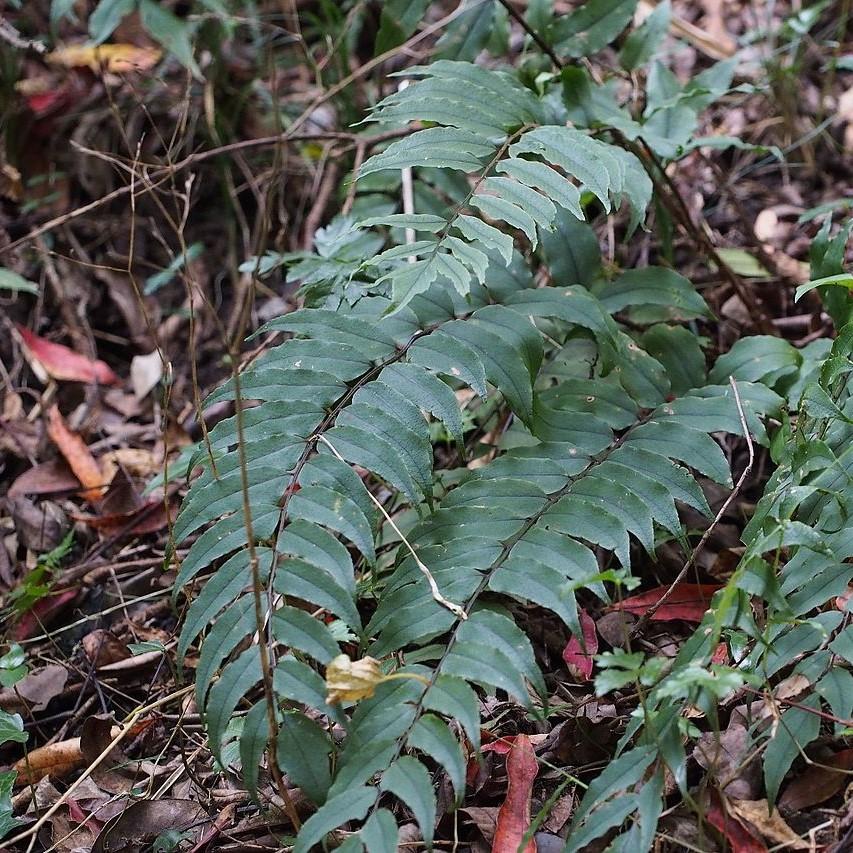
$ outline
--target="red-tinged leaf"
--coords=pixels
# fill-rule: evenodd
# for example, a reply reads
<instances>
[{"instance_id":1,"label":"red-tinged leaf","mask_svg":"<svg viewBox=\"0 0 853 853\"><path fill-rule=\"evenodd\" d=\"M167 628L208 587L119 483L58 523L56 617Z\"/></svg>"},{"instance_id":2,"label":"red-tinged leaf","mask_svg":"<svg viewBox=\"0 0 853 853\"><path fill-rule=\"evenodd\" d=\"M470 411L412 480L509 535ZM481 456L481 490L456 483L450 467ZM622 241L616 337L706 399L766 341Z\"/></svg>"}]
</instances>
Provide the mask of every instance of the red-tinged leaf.
<instances>
[{"instance_id":1,"label":"red-tinged leaf","mask_svg":"<svg viewBox=\"0 0 853 853\"><path fill-rule=\"evenodd\" d=\"M102 497L105 490L104 476L99 465L80 436L69 429L57 406L53 404L47 412L48 421L47 430L49 436L60 451L71 469L85 489L81 494L84 499L90 502L98 501Z\"/></svg>"},{"instance_id":2,"label":"red-tinged leaf","mask_svg":"<svg viewBox=\"0 0 853 853\"><path fill-rule=\"evenodd\" d=\"M570 672L574 677L585 680L590 680L593 669L593 657L598 651L598 637L594 620L584 611L580 610L579 615L583 636L583 645L579 638L573 635L563 651L562 656Z\"/></svg>"},{"instance_id":3,"label":"red-tinged leaf","mask_svg":"<svg viewBox=\"0 0 853 853\"><path fill-rule=\"evenodd\" d=\"M41 338L22 325L17 324L16 327L30 356L37 361L46 373L54 379L106 385L118 384L121 380L106 363L100 360L92 360L79 354L67 347Z\"/></svg>"},{"instance_id":4,"label":"red-tinged leaf","mask_svg":"<svg viewBox=\"0 0 853 853\"><path fill-rule=\"evenodd\" d=\"M32 608L23 614L9 632L10 638L15 641L22 641L41 633L43 626L48 624L68 606L75 601L78 595L78 589L69 589L48 595L36 601Z\"/></svg>"},{"instance_id":5,"label":"red-tinged leaf","mask_svg":"<svg viewBox=\"0 0 853 853\"><path fill-rule=\"evenodd\" d=\"M516 737L507 758L508 787L505 801L500 807L492 849L492 853L517 853L524 836L530 827L532 787L538 772L538 766L533 747L527 735L521 734ZM536 843L532 839L523 847L523 853L536 853Z\"/></svg>"},{"instance_id":6,"label":"red-tinged leaf","mask_svg":"<svg viewBox=\"0 0 853 853\"><path fill-rule=\"evenodd\" d=\"M652 616L652 621L665 621L680 620L692 622L701 622L715 592L723 587L721 585L681 583L675 585L673 592ZM610 609L624 611L641 617L669 591L670 586L662 586L630 597L612 605Z\"/></svg>"},{"instance_id":7,"label":"red-tinged leaf","mask_svg":"<svg viewBox=\"0 0 853 853\"><path fill-rule=\"evenodd\" d=\"M500 738L488 743L481 745L481 753L492 752L498 755L507 755L511 750L518 735L512 735Z\"/></svg>"},{"instance_id":8,"label":"red-tinged leaf","mask_svg":"<svg viewBox=\"0 0 853 853\"><path fill-rule=\"evenodd\" d=\"M93 528L102 532L107 535L119 534L123 531L130 535L142 535L159 531L168 525L170 516L174 517L174 507L170 506L169 515L167 515L163 500L159 498L154 498L132 512L124 513L111 513L94 516L79 514L70 514L73 520L82 522Z\"/></svg>"},{"instance_id":9,"label":"red-tinged leaf","mask_svg":"<svg viewBox=\"0 0 853 853\"><path fill-rule=\"evenodd\" d=\"M793 780L786 788L779 800L779 807L786 810L797 811L811 807L826 801L846 787L851 779L846 771L853 771L853 749L846 749L838 752L830 758L821 760L819 765L813 764L806 767L802 774Z\"/></svg>"},{"instance_id":10,"label":"red-tinged leaf","mask_svg":"<svg viewBox=\"0 0 853 853\"><path fill-rule=\"evenodd\" d=\"M723 835L731 848L731 853L769 853L764 842L752 834L743 823L727 812L718 793L712 791L709 805L705 813L706 820Z\"/></svg>"},{"instance_id":11,"label":"red-tinged leaf","mask_svg":"<svg viewBox=\"0 0 853 853\"><path fill-rule=\"evenodd\" d=\"M717 664L723 664L727 663L729 659L728 648L727 644L724 642L720 642L711 657L711 662Z\"/></svg>"}]
</instances>

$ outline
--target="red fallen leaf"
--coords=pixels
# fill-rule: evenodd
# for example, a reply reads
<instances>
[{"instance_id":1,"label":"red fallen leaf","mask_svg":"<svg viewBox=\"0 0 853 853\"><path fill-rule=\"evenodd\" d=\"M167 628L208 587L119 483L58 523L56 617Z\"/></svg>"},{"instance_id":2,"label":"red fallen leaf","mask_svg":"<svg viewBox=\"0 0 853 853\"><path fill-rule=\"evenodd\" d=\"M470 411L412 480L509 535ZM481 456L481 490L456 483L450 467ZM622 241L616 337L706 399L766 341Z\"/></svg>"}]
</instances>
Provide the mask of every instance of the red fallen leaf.
<instances>
[{"instance_id":1,"label":"red fallen leaf","mask_svg":"<svg viewBox=\"0 0 853 853\"><path fill-rule=\"evenodd\" d=\"M492 752L498 755L507 755L511 750L518 735L510 735L492 741L481 746L481 753Z\"/></svg>"},{"instance_id":2,"label":"red fallen leaf","mask_svg":"<svg viewBox=\"0 0 853 853\"><path fill-rule=\"evenodd\" d=\"M517 853L523 838L530 826L531 798L533 784L538 772L538 766L533 747L527 735L522 734L516 736L507 759L508 787L506 797L498 813L495 836L492 847L492 853ZM536 853L536 844L532 839L523 847L523 853Z\"/></svg>"},{"instance_id":3,"label":"red fallen leaf","mask_svg":"<svg viewBox=\"0 0 853 853\"><path fill-rule=\"evenodd\" d=\"M77 598L78 593L77 589L67 589L44 597L35 602L31 609L24 613L9 632L10 638L15 641L21 641L41 633L43 625L49 624L62 610Z\"/></svg>"},{"instance_id":4,"label":"red fallen leaf","mask_svg":"<svg viewBox=\"0 0 853 853\"><path fill-rule=\"evenodd\" d=\"M723 587L722 585L681 583L675 585L673 592L652 617L652 621L666 621L679 620L700 623L715 592ZM641 617L666 594L670 587L662 586L633 596L611 605L610 609L624 611Z\"/></svg>"},{"instance_id":5,"label":"red fallen leaf","mask_svg":"<svg viewBox=\"0 0 853 853\"><path fill-rule=\"evenodd\" d=\"M830 758L821 761L820 765L809 765L802 774L793 780L786 788L779 800L779 807L796 811L811 807L826 801L843 789L849 783L849 775L843 771L853 771L853 749L846 749L838 752ZM835 768L838 772L826 768Z\"/></svg>"},{"instance_id":6,"label":"red fallen leaf","mask_svg":"<svg viewBox=\"0 0 853 853\"><path fill-rule=\"evenodd\" d=\"M108 535L116 534L124 531L129 535L142 535L159 531L168 525L170 518L175 516L171 504L168 517L163 500L159 498L153 498L132 512L124 513L112 513L93 516L71 513L70 517Z\"/></svg>"},{"instance_id":7,"label":"red fallen leaf","mask_svg":"<svg viewBox=\"0 0 853 853\"><path fill-rule=\"evenodd\" d=\"M578 638L573 635L563 651L562 657L572 675L583 680L589 680L593 670L593 657L598 651L598 637L594 620L584 611L580 609L579 614L585 649Z\"/></svg>"},{"instance_id":8,"label":"red fallen leaf","mask_svg":"<svg viewBox=\"0 0 853 853\"><path fill-rule=\"evenodd\" d=\"M731 846L731 853L769 853L765 843L757 838L738 820L733 815L726 812L719 794L714 791L711 795L709 806L704 813L708 822L722 834Z\"/></svg>"},{"instance_id":9,"label":"red fallen leaf","mask_svg":"<svg viewBox=\"0 0 853 853\"><path fill-rule=\"evenodd\" d=\"M41 338L22 325L15 325L29 353L51 377L58 380L75 381L105 385L119 384L121 380L106 363L100 360L92 360L79 354L67 347Z\"/></svg>"},{"instance_id":10,"label":"red fallen leaf","mask_svg":"<svg viewBox=\"0 0 853 853\"><path fill-rule=\"evenodd\" d=\"M729 658L728 651L728 645L724 642L719 643L711 657L711 663L722 664L727 662Z\"/></svg>"},{"instance_id":11,"label":"red fallen leaf","mask_svg":"<svg viewBox=\"0 0 853 853\"><path fill-rule=\"evenodd\" d=\"M104 476L99 466L81 437L69 429L57 406L53 404L47 412L48 423L47 428L48 435L60 451L71 469L85 489L81 494L89 503L99 500L105 491Z\"/></svg>"}]
</instances>

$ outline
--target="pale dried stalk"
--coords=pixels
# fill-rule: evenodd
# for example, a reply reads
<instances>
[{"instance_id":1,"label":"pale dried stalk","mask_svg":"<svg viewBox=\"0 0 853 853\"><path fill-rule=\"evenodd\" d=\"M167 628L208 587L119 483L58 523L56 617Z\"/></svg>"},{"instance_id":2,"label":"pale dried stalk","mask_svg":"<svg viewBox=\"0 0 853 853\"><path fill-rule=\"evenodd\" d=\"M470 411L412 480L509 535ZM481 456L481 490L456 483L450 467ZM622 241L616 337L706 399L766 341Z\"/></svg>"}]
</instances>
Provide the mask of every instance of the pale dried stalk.
<instances>
[{"instance_id":1,"label":"pale dried stalk","mask_svg":"<svg viewBox=\"0 0 853 853\"><path fill-rule=\"evenodd\" d=\"M379 500L369 491L369 490L365 491L406 547L419 569L426 579L429 585L433 599L439 604L447 609L460 619L465 620L469 617L462 607L450 601L442 595L432 574L427 566L423 562L405 536ZM325 444L336 458L349 465L341 455L326 437L318 434L317 438Z\"/></svg>"}]
</instances>

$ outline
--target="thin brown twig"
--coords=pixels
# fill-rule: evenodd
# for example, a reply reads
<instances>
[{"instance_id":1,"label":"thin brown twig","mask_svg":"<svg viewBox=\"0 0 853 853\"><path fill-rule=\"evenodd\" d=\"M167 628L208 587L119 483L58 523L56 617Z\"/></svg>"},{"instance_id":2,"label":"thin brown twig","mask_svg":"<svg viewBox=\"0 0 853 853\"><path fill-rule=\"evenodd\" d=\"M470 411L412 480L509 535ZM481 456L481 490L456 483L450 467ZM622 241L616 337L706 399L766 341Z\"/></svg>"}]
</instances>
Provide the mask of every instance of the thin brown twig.
<instances>
[{"instance_id":1,"label":"thin brown twig","mask_svg":"<svg viewBox=\"0 0 853 853\"><path fill-rule=\"evenodd\" d=\"M744 483L751 473L755 457L754 447L735 379L730 376L730 381L740 421L747 444L749 457L745 468L734 487L710 524L673 582L661 598L647 610L630 631L632 637L638 635L646 626L661 606L666 603L694 565L699 555L713 532L740 491Z\"/></svg>"},{"instance_id":2,"label":"thin brown twig","mask_svg":"<svg viewBox=\"0 0 853 853\"><path fill-rule=\"evenodd\" d=\"M715 245L703 228L696 224L677 186L647 142L640 137L641 148L620 134L624 146L637 155L646 168L659 196L670 212L694 241L728 281L746 307L755 328L764 334L778 336L779 334L760 302L746 285L740 277L720 255Z\"/></svg>"},{"instance_id":3,"label":"thin brown twig","mask_svg":"<svg viewBox=\"0 0 853 853\"><path fill-rule=\"evenodd\" d=\"M562 69L564 65L563 61L559 58L552 47L533 29L519 12L514 7L508 0L497 0L507 11L512 18L518 22L523 29L532 39L536 44L551 60L557 69Z\"/></svg>"}]
</instances>

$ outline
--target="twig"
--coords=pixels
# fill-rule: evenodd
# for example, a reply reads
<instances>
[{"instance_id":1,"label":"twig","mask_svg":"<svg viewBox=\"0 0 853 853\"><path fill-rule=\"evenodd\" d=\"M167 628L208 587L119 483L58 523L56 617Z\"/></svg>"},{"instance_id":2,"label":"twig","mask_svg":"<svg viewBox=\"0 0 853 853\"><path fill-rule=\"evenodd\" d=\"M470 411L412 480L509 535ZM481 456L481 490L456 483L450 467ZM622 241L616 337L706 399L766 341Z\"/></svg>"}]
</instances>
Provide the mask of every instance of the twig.
<instances>
[{"instance_id":1,"label":"twig","mask_svg":"<svg viewBox=\"0 0 853 853\"><path fill-rule=\"evenodd\" d=\"M83 772L80 777L65 790L51 807L33 824L24 831L13 837L4 841L4 846L10 846L25 840L30 837L35 838L39 830L91 775L109 755L114 748L131 732L136 721L145 714L186 694L195 689L194 685L189 685L132 712L126 719L120 731Z\"/></svg>"},{"instance_id":2,"label":"twig","mask_svg":"<svg viewBox=\"0 0 853 853\"><path fill-rule=\"evenodd\" d=\"M321 175L314 202L305 220L303 235L303 249L308 252L314 247L314 235L321 225L330 198L337 187L340 170L340 166L335 162L324 158L320 165Z\"/></svg>"},{"instance_id":3,"label":"twig","mask_svg":"<svg viewBox=\"0 0 853 853\"><path fill-rule=\"evenodd\" d=\"M766 313L759 301L741 279L719 254L711 239L702 227L696 225L678 188L654 152L641 137L639 145L629 140L617 130L615 133L620 140L622 145L637 156L643 164L659 196L674 217L693 240L699 246L727 280L745 305L755 328L764 334L778 336L779 333Z\"/></svg>"},{"instance_id":4,"label":"twig","mask_svg":"<svg viewBox=\"0 0 853 853\"><path fill-rule=\"evenodd\" d=\"M460 619L465 620L469 617L462 607L448 600L442 595L432 574L429 569L419 557L410 543L379 500L368 490L366 490L369 497L395 532L400 538L429 584L433 599L439 604L447 609ZM340 461L349 464L324 435L318 433L317 438L326 445L335 457Z\"/></svg>"},{"instance_id":5,"label":"twig","mask_svg":"<svg viewBox=\"0 0 853 853\"><path fill-rule=\"evenodd\" d=\"M309 104L287 131L272 137L254 140L245 140L205 151L195 153L151 176L150 183L142 192L149 192L170 178L174 173L187 167L215 156L250 147L272 145L304 139L317 139L319 134L296 134L315 110L343 90L357 79L404 50L408 49L442 29L468 8L461 3L454 11L427 27L404 43L374 58L331 87ZM130 193L132 188L125 185L90 203L53 219L34 229L24 236L0 248L0 256L13 250L34 238ZM411 130L395 131L400 135L407 135Z\"/></svg>"},{"instance_id":6,"label":"twig","mask_svg":"<svg viewBox=\"0 0 853 853\"><path fill-rule=\"evenodd\" d=\"M551 60L557 69L563 68L564 64L555 53L553 49L527 22L508 0L499 0L499 2L507 11L511 17L519 23L524 30L532 39L536 44Z\"/></svg>"},{"instance_id":7,"label":"twig","mask_svg":"<svg viewBox=\"0 0 853 853\"><path fill-rule=\"evenodd\" d=\"M672 595L677 585L682 582L695 563L697 558L713 531L720 522L728 508L739 493L745 481L751 473L755 456L753 443L735 379L730 376L730 381L740 421L748 447L748 462L743 472L729 495L675 579L661 598L646 611L633 628L630 633L632 637L637 635L648 623L659 609Z\"/></svg>"},{"instance_id":8,"label":"twig","mask_svg":"<svg viewBox=\"0 0 853 853\"><path fill-rule=\"evenodd\" d=\"M44 43L38 40L33 40L25 38L4 16L0 15L0 38L19 50L30 50L42 55L46 54L48 49Z\"/></svg>"}]
</instances>

